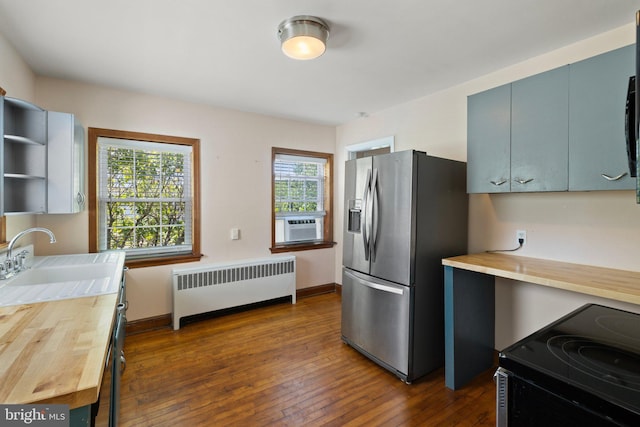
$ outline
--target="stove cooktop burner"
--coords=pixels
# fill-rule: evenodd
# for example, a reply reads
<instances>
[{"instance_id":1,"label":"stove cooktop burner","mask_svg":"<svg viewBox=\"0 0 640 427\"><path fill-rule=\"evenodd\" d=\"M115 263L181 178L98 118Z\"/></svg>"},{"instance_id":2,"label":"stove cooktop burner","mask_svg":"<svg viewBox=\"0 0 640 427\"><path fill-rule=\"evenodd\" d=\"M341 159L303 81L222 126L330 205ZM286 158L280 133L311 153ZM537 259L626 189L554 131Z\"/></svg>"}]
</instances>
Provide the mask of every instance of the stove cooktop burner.
<instances>
[{"instance_id":1,"label":"stove cooktop burner","mask_svg":"<svg viewBox=\"0 0 640 427\"><path fill-rule=\"evenodd\" d=\"M615 343L604 341L589 337L569 335L560 335L547 339L547 347L552 354L567 365L586 374L614 385L636 391L640 391L640 355L629 350L621 348Z\"/></svg>"},{"instance_id":2,"label":"stove cooktop burner","mask_svg":"<svg viewBox=\"0 0 640 427\"><path fill-rule=\"evenodd\" d=\"M634 313L593 304L588 304L580 308L503 350L500 355L500 366L516 374L531 376L533 381L555 387L561 387L565 384L625 408L640 416L640 314Z\"/></svg>"},{"instance_id":3,"label":"stove cooktop burner","mask_svg":"<svg viewBox=\"0 0 640 427\"><path fill-rule=\"evenodd\" d=\"M604 330L612 334L612 338L619 340L630 340L640 345L640 330L638 320L639 319L616 315L602 315L595 318L595 323Z\"/></svg>"}]
</instances>

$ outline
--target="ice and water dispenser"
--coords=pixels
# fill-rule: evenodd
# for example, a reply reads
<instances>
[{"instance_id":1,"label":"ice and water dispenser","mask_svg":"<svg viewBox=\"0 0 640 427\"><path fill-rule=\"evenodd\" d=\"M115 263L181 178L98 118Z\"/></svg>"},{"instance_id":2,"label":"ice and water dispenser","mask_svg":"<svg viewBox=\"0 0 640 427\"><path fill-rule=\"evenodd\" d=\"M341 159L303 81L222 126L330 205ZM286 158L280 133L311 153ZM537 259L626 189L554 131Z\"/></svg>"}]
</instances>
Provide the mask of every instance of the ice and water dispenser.
<instances>
[{"instance_id":1,"label":"ice and water dispenser","mask_svg":"<svg viewBox=\"0 0 640 427\"><path fill-rule=\"evenodd\" d=\"M362 199L353 199L348 201L348 221L347 228L349 232L357 233L361 233L361 223Z\"/></svg>"}]
</instances>

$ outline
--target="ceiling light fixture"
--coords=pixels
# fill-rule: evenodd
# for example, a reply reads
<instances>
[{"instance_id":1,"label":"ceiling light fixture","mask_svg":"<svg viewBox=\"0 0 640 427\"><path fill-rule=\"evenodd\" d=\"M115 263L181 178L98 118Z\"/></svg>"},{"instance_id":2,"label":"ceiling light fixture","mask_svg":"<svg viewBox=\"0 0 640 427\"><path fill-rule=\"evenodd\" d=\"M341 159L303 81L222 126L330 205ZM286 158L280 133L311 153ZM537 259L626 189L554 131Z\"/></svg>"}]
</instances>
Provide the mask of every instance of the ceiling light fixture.
<instances>
[{"instance_id":1,"label":"ceiling light fixture","mask_svg":"<svg viewBox=\"0 0 640 427\"><path fill-rule=\"evenodd\" d=\"M283 53L293 59L304 60L313 59L322 55L326 49L326 44L329 34L329 27L327 23L321 19L313 16L303 15L298 15L283 21L278 27L278 36L280 40Z\"/></svg>"}]
</instances>

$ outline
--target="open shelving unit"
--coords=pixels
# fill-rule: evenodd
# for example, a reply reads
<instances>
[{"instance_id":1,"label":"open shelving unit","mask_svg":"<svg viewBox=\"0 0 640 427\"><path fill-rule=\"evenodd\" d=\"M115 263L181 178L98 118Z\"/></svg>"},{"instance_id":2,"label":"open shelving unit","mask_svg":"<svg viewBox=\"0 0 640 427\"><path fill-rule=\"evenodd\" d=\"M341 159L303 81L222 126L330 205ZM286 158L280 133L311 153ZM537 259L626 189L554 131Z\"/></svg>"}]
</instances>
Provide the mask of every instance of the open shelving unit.
<instances>
[{"instance_id":1,"label":"open shelving unit","mask_svg":"<svg viewBox=\"0 0 640 427\"><path fill-rule=\"evenodd\" d=\"M47 137L47 111L31 103L18 99L6 97L0 97L0 131L3 136L3 142L0 146L0 191L0 215L24 213L41 213L46 211L47 201L47 153L46 149Z\"/></svg>"}]
</instances>

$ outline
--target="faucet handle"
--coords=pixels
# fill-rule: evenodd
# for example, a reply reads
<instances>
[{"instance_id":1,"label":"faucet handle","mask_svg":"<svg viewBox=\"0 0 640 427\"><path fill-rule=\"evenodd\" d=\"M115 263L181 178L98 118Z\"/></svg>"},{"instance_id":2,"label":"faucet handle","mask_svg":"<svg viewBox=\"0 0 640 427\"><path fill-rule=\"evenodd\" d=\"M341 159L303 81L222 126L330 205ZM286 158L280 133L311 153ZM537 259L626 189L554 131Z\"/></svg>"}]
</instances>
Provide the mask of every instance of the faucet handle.
<instances>
[{"instance_id":1,"label":"faucet handle","mask_svg":"<svg viewBox=\"0 0 640 427\"><path fill-rule=\"evenodd\" d=\"M23 250L18 254L16 255L13 261L14 261L14 268L18 271L22 271L26 269L27 268L26 263L27 258L29 253L27 250Z\"/></svg>"},{"instance_id":2,"label":"faucet handle","mask_svg":"<svg viewBox=\"0 0 640 427\"><path fill-rule=\"evenodd\" d=\"M4 266L6 273L10 273L14 271L14 260L10 258L6 258L4 262Z\"/></svg>"}]
</instances>

